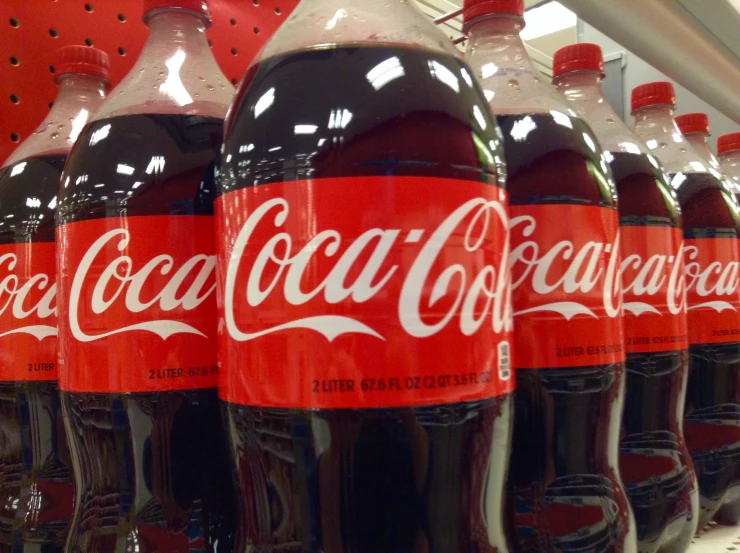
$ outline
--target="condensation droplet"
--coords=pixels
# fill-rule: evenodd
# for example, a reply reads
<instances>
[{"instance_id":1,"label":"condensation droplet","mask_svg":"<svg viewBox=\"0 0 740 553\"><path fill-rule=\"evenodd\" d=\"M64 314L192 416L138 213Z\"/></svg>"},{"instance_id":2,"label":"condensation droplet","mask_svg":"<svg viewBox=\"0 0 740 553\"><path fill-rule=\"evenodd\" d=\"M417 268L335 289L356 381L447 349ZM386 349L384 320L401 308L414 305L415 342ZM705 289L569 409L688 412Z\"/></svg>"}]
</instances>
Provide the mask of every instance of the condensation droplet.
<instances>
[{"instance_id":1,"label":"condensation droplet","mask_svg":"<svg viewBox=\"0 0 740 553\"><path fill-rule=\"evenodd\" d=\"M606 122L609 124L614 124L615 122L616 121L612 118L610 117L606 119Z\"/></svg>"},{"instance_id":2,"label":"condensation droplet","mask_svg":"<svg viewBox=\"0 0 740 553\"><path fill-rule=\"evenodd\" d=\"M139 71L140 73L144 73L145 72L145 68L141 68Z\"/></svg>"},{"instance_id":3,"label":"condensation droplet","mask_svg":"<svg viewBox=\"0 0 740 553\"><path fill-rule=\"evenodd\" d=\"M510 79L508 82L508 85L512 87L518 87L519 83L518 80L514 79Z\"/></svg>"},{"instance_id":4,"label":"condensation droplet","mask_svg":"<svg viewBox=\"0 0 740 553\"><path fill-rule=\"evenodd\" d=\"M164 76L165 74L165 72L164 71L160 71L159 74L159 76Z\"/></svg>"},{"instance_id":5,"label":"condensation droplet","mask_svg":"<svg viewBox=\"0 0 740 553\"><path fill-rule=\"evenodd\" d=\"M59 124L57 128L60 130L64 129L64 125L63 124Z\"/></svg>"},{"instance_id":6,"label":"condensation droplet","mask_svg":"<svg viewBox=\"0 0 740 553\"><path fill-rule=\"evenodd\" d=\"M199 97L200 96L199 93L195 93L194 95L195 97Z\"/></svg>"},{"instance_id":7,"label":"condensation droplet","mask_svg":"<svg viewBox=\"0 0 740 553\"><path fill-rule=\"evenodd\" d=\"M658 145L660 149L662 149L666 148L666 143L660 142L662 143L658 143L660 144Z\"/></svg>"},{"instance_id":8,"label":"condensation droplet","mask_svg":"<svg viewBox=\"0 0 740 553\"><path fill-rule=\"evenodd\" d=\"M60 134L55 132L51 134L51 138L54 139L58 138L59 135Z\"/></svg>"},{"instance_id":9,"label":"condensation droplet","mask_svg":"<svg viewBox=\"0 0 740 553\"><path fill-rule=\"evenodd\" d=\"M213 86L209 84L210 85L206 85L206 89L210 91L210 90L214 90L214 87Z\"/></svg>"},{"instance_id":10,"label":"condensation droplet","mask_svg":"<svg viewBox=\"0 0 740 553\"><path fill-rule=\"evenodd\" d=\"M201 76L200 76L197 78L201 81L205 81L205 78Z\"/></svg>"},{"instance_id":11,"label":"condensation droplet","mask_svg":"<svg viewBox=\"0 0 740 553\"><path fill-rule=\"evenodd\" d=\"M682 153L686 153L687 151L687 149L683 147L681 147L680 150Z\"/></svg>"}]
</instances>

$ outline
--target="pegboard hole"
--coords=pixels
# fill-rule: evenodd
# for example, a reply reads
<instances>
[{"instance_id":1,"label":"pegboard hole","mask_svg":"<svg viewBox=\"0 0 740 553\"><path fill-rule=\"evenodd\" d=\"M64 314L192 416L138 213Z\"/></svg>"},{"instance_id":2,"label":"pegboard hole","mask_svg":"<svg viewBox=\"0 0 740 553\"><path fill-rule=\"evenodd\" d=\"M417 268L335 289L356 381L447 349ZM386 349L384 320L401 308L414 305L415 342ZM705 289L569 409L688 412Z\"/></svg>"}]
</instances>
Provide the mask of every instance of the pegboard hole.
<instances>
[{"instance_id":1,"label":"pegboard hole","mask_svg":"<svg viewBox=\"0 0 740 553\"><path fill-rule=\"evenodd\" d=\"M236 78L232 78L231 81L233 85L237 85L238 83L238 79Z\"/></svg>"},{"instance_id":2,"label":"pegboard hole","mask_svg":"<svg viewBox=\"0 0 740 553\"><path fill-rule=\"evenodd\" d=\"M126 20L126 15L122 13L119 13L117 17L120 22L125 22Z\"/></svg>"},{"instance_id":3,"label":"pegboard hole","mask_svg":"<svg viewBox=\"0 0 740 553\"><path fill-rule=\"evenodd\" d=\"M232 26L236 26L237 24L237 20L235 18L231 18L230 21L230 22Z\"/></svg>"},{"instance_id":4,"label":"pegboard hole","mask_svg":"<svg viewBox=\"0 0 740 553\"><path fill-rule=\"evenodd\" d=\"M49 105L49 109L51 109L53 107L54 103L55 102L49 102L48 107Z\"/></svg>"},{"instance_id":5,"label":"pegboard hole","mask_svg":"<svg viewBox=\"0 0 740 553\"><path fill-rule=\"evenodd\" d=\"M56 38L58 37L58 33L56 29L52 28L50 28L49 31L49 33L52 38Z\"/></svg>"},{"instance_id":6,"label":"pegboard hole","mask_svg":"<svg viewBox=\"0 0 740 553\"><path fill-rule=\"evenodd\" d=\"M50 65L49 67L50 73L54 74L55 72L55 67L54 65Z\"/></svg>"},{"instance_id":7,"label":"pegboard hole","mask_svg":"<svg viewBox=\"0 0 740 553\"><path fill-rule=\"evenodd\" d=\"M18 19L14 18L10 18L9 21L10 25L15 28L19 27L20 24Z\"/></svg>"},{"instance_id":8,"label":"pegboard hole","mask_svg":"<svg viewBox=\"0 0 740 553\"><path fill-rule=\"evenodd\" d=\"M213 45L213 44L211 40L209 39L208 38L208 43L209 47L211 47L212 49Z\"/></svg>"},{"instance_id":9,"label":"pegboard hole","mask_svg":"<svg viewBox=\"0 0 740 553\"><path fill-rule=\"evenodd\" d=\"M10 138L12 142L17 143L20 141L20 137L18 133L13 132L13 133L10 134Z\"/></svg>"},{"instance_id":10,"label":"pegboard hole","mask_svg":"<svg viewBox=\"0 0 740 553\"><path fill-rule=\"evenodd\" d=\"M238 50L235 48L231 48L231 54L235 56L238 55Z\"/></svg>"},{"instance_id":11,"label":"pegboard hole","mask_svg":"<svg viewBox=\"0 0 740 553\"><path fill-rule=\"evenodd\" d=\"M275 8L275 13L278 15L282 14L281 13L281 9L278 7Z\"/></svg>"},{"instance_id":12,"label":"pegboard hole","mask_svg":"<svg viewBox=\"0 0 740 553\"><path fill-rule=\"evenodd\" d=\"M123 47L119 47L118 50L119 55L124 56L126 55L126 49Z\"/></svg>"},{"instance_id":13,"label":"pegboard hole","mask_svg":"<svg viewBox=\"0 0 740 553\"><path fill-rule=\"evenodd\" d=\"M259 6L259 0L253 0L254 7L255 6Z\"/></svg>"},{"instance_id":14,"label":"pegboard hole","mask_svg":"<svg viewBox=\"0 0 740 553\"><path fill-rule=\"evenodd\" d=\"M259 27L254 27L254 29L253 29L255 34L260 34L260 30Z\"/></svg>"},{"instance_id":15,"label":"pegboard hole","mask_svg":"<svg viewBox=\"0 0 740 553\"><path fill-rule=\"evenodd\" d=\"M18 95L16 94L11 94L10 97L10 101L15 104L18 104L20 101L20 99Z\"/></svg>"},{"instance_id":16,"label":"pegboard hole","mask_svg":"<svg viewBox=\"0 0 740 553\"><path fill-rule=\"evenodd\" d=\"M85 39L85 43L88 47L92 47L93 45L94 44L92 39L88 38Z\"/></svg>"},{"instance_id":17,"label":"pegboard hole","mask_svg":"<svg viewBox=\"0 0 740 553\"><path fill-rule=\"evenodd\" d=\"M10 60L11 65L16 66L20 65L20 61L16 56L12 56L11 55Z\"/></svg>"},{"instance_id":18,"label":"pegboard hole","mask_svg":"<svg viewBox=\"0 0 740 553\"><path fill-rule=\"evenodd\" d=\"M91 3L86 3L84 6L85 10L89 13L91 13L95 10L94 9Z\"/></svg>"}]
</instances>

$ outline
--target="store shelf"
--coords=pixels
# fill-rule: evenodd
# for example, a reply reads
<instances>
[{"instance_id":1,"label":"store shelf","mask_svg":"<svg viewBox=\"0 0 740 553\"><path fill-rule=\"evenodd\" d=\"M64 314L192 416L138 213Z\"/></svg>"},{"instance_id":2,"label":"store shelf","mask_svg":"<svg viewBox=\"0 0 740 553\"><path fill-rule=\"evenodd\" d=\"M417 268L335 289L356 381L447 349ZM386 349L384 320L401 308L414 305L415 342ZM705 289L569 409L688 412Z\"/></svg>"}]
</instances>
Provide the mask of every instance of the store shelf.
<instances>
[{"instance_id":1,"label":"store shelf","mask_svg":"<svg viewBox=\"0 0 740 553\"><path fill-rule=\"evenodd\" d=\"M710 524L703 532L694 539L688 553L722 553L734 551L740 551L740 527L728 527L715 524Z\"/></svg>"}]
</instances>

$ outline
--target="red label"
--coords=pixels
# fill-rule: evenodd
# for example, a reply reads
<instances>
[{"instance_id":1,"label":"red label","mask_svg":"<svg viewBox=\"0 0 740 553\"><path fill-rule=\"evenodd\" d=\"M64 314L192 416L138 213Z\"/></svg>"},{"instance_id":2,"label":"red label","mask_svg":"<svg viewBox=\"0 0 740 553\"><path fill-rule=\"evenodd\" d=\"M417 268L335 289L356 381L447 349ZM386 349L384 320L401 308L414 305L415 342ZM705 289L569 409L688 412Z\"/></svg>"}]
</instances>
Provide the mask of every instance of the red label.
<instances>
[{"instance_id":1,"label":"red label","mask_svg":"<svg viewBox=\"0 0 740 553\"><path fill-rule=\"evenodd\" d=\"M357 177L263 185L228 193L217 200L219 286L223 300L220 352L225 371L219 391L225 400L250 405L305 408L358 408L425 405L476 400L510 392L514 386L510 368L511 310L507 258L506 193L498 187L465 180L406 177Z\"/></svg>"},{"instance_id":2,"label":"red label","mask_svg":"<svg viewBox=\"0 0 740 553\"><path fill-rule=\"evenodd\" d=\"M205 216L142 216L136 217L98 219L62 225L57 230L59 253L60 322L60 387L67 391L109 393L138 392L217 387L218 369L216 355L216 296L213 218Z\"/></svg>"},{"instance_id":3,"label":"red label","mask_svg":"<svg viewBox=\"0 0 740 553\"><path fill-rule=\"evenodd\" d=\"M738 241L734 238L705 238L685 240L684 255L686 267L686 290L688 317L689 341L693 344L740 342L740 295L738 253Z\"/></svg>"},{"instance_id":4,"label":"red label","mask_svg":"<svg viewBox=\"0 0 740 553\"><path fill-rule=\"evenodd\" d=\"M0 245L0 381L29 381L54 380L58 379L57 360L56 270L55 243L25 243L21 244Z\"/></svg>"},{"instance_id":5,"label":"red label","mask_svg":"<svg viewBox=\"0 0 740 553\"><path fill-rule=\"evenodd\" d=\"M673 351L688 348L683 251L683 232L679 229L668 227L642 226L622 226L621 231L623 299L626 353Z\"/></svg>"},{"instance_id":6,"label":"red label","mask_svg":"<svg viewBox=\"0 0 740 553\"><path fill-rule=\"evenodd\" d=\"M624 360L618 218L617 210L592 206L549 204L541 205L511 206L511 244L512 298L515 322L515 368L553 368L610 364Z\"/></svg>"}]
</instances>

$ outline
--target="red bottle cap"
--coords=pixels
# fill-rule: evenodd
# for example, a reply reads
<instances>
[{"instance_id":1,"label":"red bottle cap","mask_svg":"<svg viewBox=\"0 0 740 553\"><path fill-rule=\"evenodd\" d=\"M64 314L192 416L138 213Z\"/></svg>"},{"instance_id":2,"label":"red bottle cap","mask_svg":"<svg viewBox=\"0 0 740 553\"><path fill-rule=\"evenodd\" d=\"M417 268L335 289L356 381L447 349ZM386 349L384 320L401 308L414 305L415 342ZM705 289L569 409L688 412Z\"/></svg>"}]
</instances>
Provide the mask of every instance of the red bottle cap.
<instances>
[{"instance_id":1,"label":"red bottle cap","mask_svg":"<svg viewBox=\"0 0 740 553\"><path fill-rule=\"evenodd\" d=\"M207 0L144 0L144 21L146 22L151 16L151 12L162 10L175 10L191 12L195 14L207 18L210 22L211 16Z\"/></svg>"},{"instance_id":2,"label":"red bottle cap","mask_svg":"<svg viewBox=\"0 0 740 553\"><path fill-rule=\"evenodd\" d=\"M722 135L717 139L717 149L719 154L735 150L740 150L740 133L732 133L728 134Z\"/></svg>"},{"instance_id":3,"label":"red bottle cap","mask_svg":"<svg viewBox=\"0 0 740 553\"><path fill-rule=\"evenodd\" d=\"M598 45L590 43L580 43L567 46L555 51L553 63L553 79L570 72L584 70L593 71L598 71L603 77L604 73L604 68L603 55L601 49Z\"/></svg>"},{"instance_id":4,"label":"red bottle cap","mask_svg":"<svg viewBox=\"0 0 740 553\"><path fill-rule=\"evenodd\" d=\"M524 13L524 4L523 0L464 0L463 23L465 24L479 17L501 14L523 17Z\"/></svg>"},{"instance_id":5,"label":"red bottle cap","mask_svg":"<svg viewBox=\"0 0 740 553\"><path fill-rule=\"evenodd\" d=\"M683 134L695 133L699 132L709 134L710 132L710 126L708 116L703 113L689 113L691 114L686 114L675 117L675 121Z\"/></svg>"},{"instance_id":6,"label":"red bottle cap","mask_svg":"<svg viewBox=\"0 0 740 553\"><path fill-rule=\"evenodd\" d=\"M669 82L653 82L637 86L632 91L631 103L633 112L636 110L647 106L663 104L674 106L676 105L675 92L673 85Z\"/></svg>"},{"instance_id":7,"label":"red bottle cap","mask_svg":"<svg viewBox=\"0 0 740 553\"><path fill-rule=\"evenodd\" d=\"M80 73L99 77L109 82L109 57L105 52L99 49L91 47L75 45L69 45L61 48L57 50L56 76L72 73Z\"/></svg>"}]
</instances>

